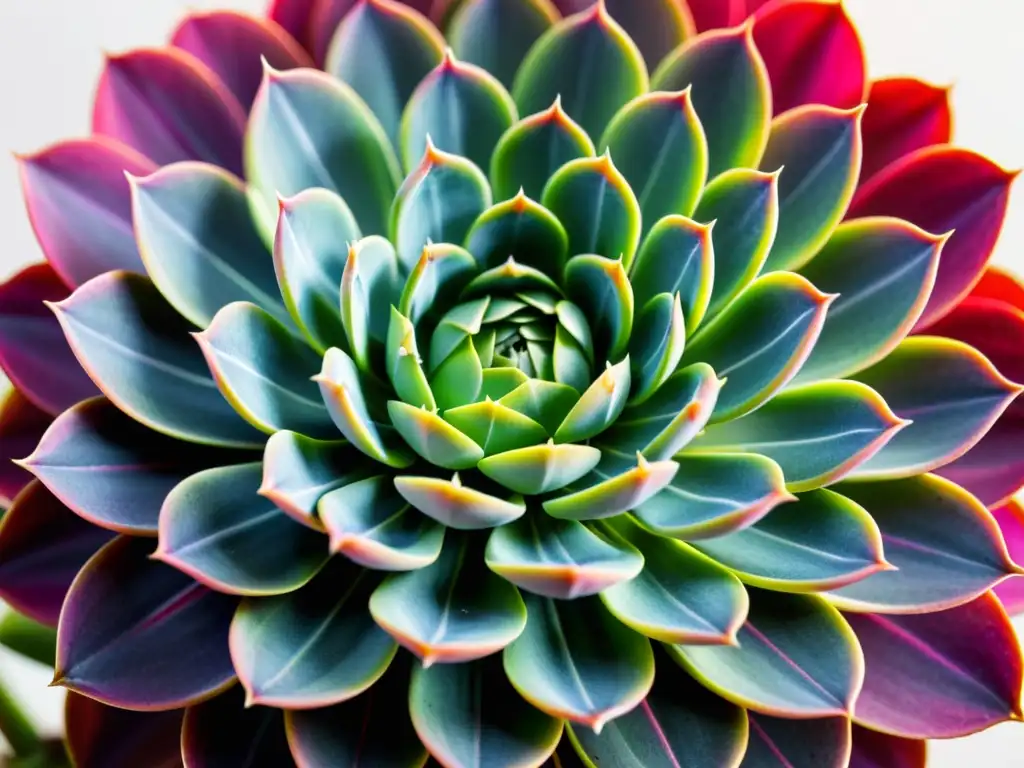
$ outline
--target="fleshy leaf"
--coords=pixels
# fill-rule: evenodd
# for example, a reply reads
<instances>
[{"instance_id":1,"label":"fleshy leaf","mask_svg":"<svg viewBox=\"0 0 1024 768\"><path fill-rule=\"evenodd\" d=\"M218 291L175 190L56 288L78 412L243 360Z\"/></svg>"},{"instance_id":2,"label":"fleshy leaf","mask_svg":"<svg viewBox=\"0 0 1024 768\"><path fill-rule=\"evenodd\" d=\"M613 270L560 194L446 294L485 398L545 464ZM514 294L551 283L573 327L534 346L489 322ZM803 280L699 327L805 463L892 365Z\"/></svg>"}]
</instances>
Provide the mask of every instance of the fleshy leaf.
<instances>
[{"instance_id":1,"label":"fleshy leaf","mask_svg":"<svg viewBox=\"0 0 1024 768\"><path fill-rule=\"evenodd\" d=\"M385 350L387 374L398 396L408 405L436 410L436 403L427 378L417 346L415 328L413 322L392 305Z\"/></svg>"},{"instance_id":2,"label":"fleshy leaf","mask_svg":"<svg viewBox=\"0 0 1024 768\"><path fill-rule=\"evenodd\" d=\"M438 367L430 376L430 386L435 396L438 408L445 412L446 421L451 419L451 409L466 407L477 400L482 386L482 363L474 345L473 340L467 337L459 345ZM488 445L484 445L486 453Z\"/></svg>"},{"instance_id":3,"label":"fleshy leaf","mask_svg":"<svg viewBox=\"0 0 1024 768\"><path fill-rule=\"evenodd\" d=\"M686 3L672 2L638 3L633 0L602 0L610 16L618 22L643 55L648 67L653 70L667 56L695 34L694 22Z\"/></svg>"},{"instance_id":4,"label":"fleshy leaf","mask_svg":"<svg viewBox=\"0 0 1024 768\"><path fill-rule=\"evenodd\" d=\"M569 386L538 379L531 379L500 398L499 403L519 412L537 422L550 434L555 431L579 399L579 394Z\"/></svg>"},{"instance_id":5,"label":"fleshy leaf","mask_svg":"<svg viewBox=\"0 0 1024 768\"><path fill-rule=\"evenodd\" d=\"M639 312L630 339L630 356L632 363L633 391L629 401L634 404L642 402L652 396L675 371L683 354L686 336L685 322L679 294L662 293L650 300Z\"/></svg>"},{"instance_id":6,"label":"fleshy leaf","mask_svg":"<svg viewBox=\"0 0 1024 768\"><path fill-rule=\"evenodd\" d=\"M276 23L305 47L308 48L309 26L314 7L318 0L271 0L266 16Z\"/></svg>"},{"instance_id":7,"label":"fleshy leaf","mask_svg":"<svg viewBox=\"0 0 1024 768\"><path fill-rule=\"evenodd\" d=\"M244 766L248 768L273 768L292 765L289 753L280 710L266 707L246 707L242 686L237 685L213 699L191 706L186 710L181 730L179 750L187 768L210 768L222 765Z\"/></svg>"},{"instance_id":8,"label":"fleshy leaf","mask_svg":"<svg viewBox=\"0 0 1024 768\"><path fill-rule=\"evenodd\" d=\"M852 750L850 758L850 768L925 768L927 761L927 742L923 740L907 739L872 730L853 723L852 732Z\"/></svg>"},{"instance_id":9,"label":"fleshy leaf","mask_svg":"<svg viewBox=\"0 0 1024 768\"><path fill-rule=\"evenodd\" d=\"M459 530L489 529L506 524L521 517L527 508L521 497L501 498L463 485L457 473L450 481L437 478L405 475L394 478L395 488L404 499L425 515L441 523L447 528Z\"/></svg>"},{"instance_id":10,"label":"fleshy leaf","mask_svg":"<svg viewBox=\"0 0 1024 768\"><path fill-rule=\"evenodd\" d=\"M445 243L433 244L428 242L421 250L418 260L408 276L399 303L399 311L407 316L421 334L427 333L438 320L442 312L456 303L459 296L472 280L477 271L477 265L473 255L461 247Z\"/></svg>"},{"instance_id":11,"label":"fleshy leaf","mask_svg":"<svg viewBox=\"0 0 1024 768\"><path fill-rule=\"evenodd\" d=\"M497 368L484 368L483 373L482 388L479 396L499 399L529 380L526 374L516 368L508 367L499 367Z\"/></svg>"},{"instance_id":12,"label":"fleshy leaf","mask_svg":"<svg viewBox=\"0 0 1024 768\"><path fill-rule=\"evenodd\" d=\"M414 452L434 465L452 470L472 469L484 455L483 449L470 438L436 414L423 408L417 408L405 403L393 400L388 402L388 410L392 423L397 431Z\"/></svg>"},{"instance_id":13,"label":"fleshy leaf","mask_svg":"<svg viewBox=\"0 0 1024 768\"><path fill-rule=\"evenodd\" d=\"M174 709L211 697L231 684L235 676L228 651L228 629L238 598L213 592L184 574L150 558L152 544L149 540L120 536L105 546L85 565L70 590L60 617L55 681L65 687L112 706L153 711Z\"/></svg>"},{"instance_id":14,"label":"fleshy leaf","mask_svg":"<svg viewBox=\"0 0 1024 768\"><path fill-rule=\"evenodd\" d=\"M1016 499L1012 498L992 510L992 514L998 524L1011 559L1018 563L1024 562L1024 506ZM1024 605L1024 578L1010 578L995 587L994 592L1012 617L1020 614Z\"/></svg>"},{"instance_id":15,"label":"fleshy leaf","mask_svg":"<svg viewBox=\"0 0 1024 768\"><path fill-rule=\"evenodd\" d=\"M352 355L364 371L368 371L383 358L391 314L391 308L400 293L402 282L395 247L382 236L371 236L360 240L349 248L341 281L340 295L341 307L341 321Z\"/></svg>"},{"instance_id":16,"label":"fleshy leaf","mask_svg":"<svg viewBox=\"0 0 1024 768\"><path fill-rule=\"evenodd\" d=\"M492 455L527 447L541 443L547 438L547 433L541 425L527 416L501 403L488 399L480 402L462 406L446 411L444 415L445 420L454 426L483 448L485 455Z\"/></svg>"},{"instance_id":17,"label":"fleshy leaf","mask_svg":"<svg viewBox=\"0 0 1024 768\"><path fill-rule=\"evenodd\" d=\"M567 443L557 445L550 441L543 445L536 445L486 457L480 461L477 467L483 474L510 489L519 493L534 495L546 493L563 488L587 474L599 463L601 455L599 450L590 446Z\"/></svg>"},{"instance_id":18,"label":"fleshy leaf","mask_svg":"<svg viewBox=\"0 0 1024 768\"><path fill-rule=\"evenodd\" d=\"M615 365L608 364L605 371L592 383L569 412L554 434L554 440L558 443L582 442L599 434L613 424L625 407L629 393L631 380L629 355Z\"/></svg>"},{"instance_id":19,"label":"fleshy leaf","mask_svg":"<svg viewBox=\"0 0 1024 768\"><path fill-rule=\"evenodd\" d=\"M9 387L0 402L0 508L7 508L16 496L32 479L31 470L20 461L33 452L53 420L51 416L38 408L15 388Z\"/></svg>"},{"instance_id":20,"label":"fleshy leaf","mask_svg":"<svg viewBox=\"0 0 1024 768\"><path fill-rule=\"evenodd\" d=\"M497 204L482 213L474 223L467 236L465 246L483 269L498 267L510 257L520 264L535 267L549 275L560 275L568 253L568 236L557 217L541 205L521 192L514 197Z\"/></svg>"},{"instance_id":21,"label":"fleshy leaf","mask_svg":"<svg viewBox=\"0 0 1024 768\"><path fill-rule=\"evenodd\" d=\"M617 516L642 504L667 486L675 475L679 465L672 461L649 462L637 452L635 468L628 455L603 449L601 461L592 472L570 487L567 495L545 501L543 505L545 512L556 518L578 520L593 520Z\"/></svg>"},{"instance_id":22,"label":"fleshy leaf","mask_svg":"<svg viewBox=\"0 0 1024 768\"><path fill-rule=\"evenodd\" d=\"M430 667L436 662L454 665L485 657L498 651L520 636L527 621L526 609L515 587L486 568L481 558L469 549L473 543L469 534L448 535L438 561L424 568L406 573L390 575L375 591L370 600L370 610L378 624L421 660L424 667Z\"/></svg>"},{"instance_id":23,"label":"fleshy leaf","mask_svg":"<svg viewBox=\"0 0 1024 768\"><path fill-rule=\"evenodd\" d=\"M67 753L75 765L84 768L103 766L110 768L130 768L143 764L158 768L182 768L181 742L182 712L175 710L164 712L137 712L109 706L77 693L69 692L65 700L64 712L65 738Z\"/></svg>"},{"instance_id":24,"label":"fleshy leaf","mask_svg":"<svg viewBox=\"0 0 1024 768\"><path fill-rule=\"evenodd\" d=\"M796 720L772 717L748 712L749 728L749 741L741 768L766 768L780 766L791 768L814 768L847 766L851 748L851 721L846 718L834 718L807 720Z\"/></svg>"},{"instance_id":25,"label":"fleshy leaf","mask_svg":"<svg viewBox=\"0 0 1024 768\"><path fill-rule=\"evenodd\" d=\"M294 591L309 581L326 562L328 554L322 534L294 520L268 500L256 494L261 484L262 464L254 463L209 469L193 475L175 487L166 498L160 514L159 544L153 558L169 564L213 589L239 595L276 595Z\"/></svg>"}]
</instances>

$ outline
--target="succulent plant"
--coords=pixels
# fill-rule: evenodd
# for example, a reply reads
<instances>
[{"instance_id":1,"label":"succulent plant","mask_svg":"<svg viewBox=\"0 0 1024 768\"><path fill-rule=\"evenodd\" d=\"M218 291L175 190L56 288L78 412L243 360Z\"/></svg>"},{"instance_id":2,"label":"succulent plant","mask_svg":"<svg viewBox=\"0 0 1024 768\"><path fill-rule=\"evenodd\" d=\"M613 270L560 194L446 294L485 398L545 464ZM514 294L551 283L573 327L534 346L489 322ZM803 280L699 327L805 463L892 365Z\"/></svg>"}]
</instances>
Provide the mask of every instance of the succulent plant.
<instances>
[{"instance_id":1,"label":"succulent plant","mask_svg":"<svg viewBox=\"0 0 1024 768\"><path fill-rule=\"evenodd\" d=\"M0 414L5 467L0 488L13 501L0 526L0 594L29 619L57 627L54 683L66 687L68 751L78 766L423 766L430 758L445 766L921 766L927 739L962 736L1021 716L1022 655L1006 611L1019 609L1024 513L1011 497L1024 482L1018 382L1024 381L1024 287L989 263L1014 175L969 150L952 147L946 91L912 79L869 81L857 34L839 2L741 2L478 0L400 4L391 0L277 0L266 20L225 12L189 16L166 47L109 58L97 94L92 137L61 143L20 161L28 211L47 259L0 286L0 363L16 387Z\"/></svg>"}]
</instances>

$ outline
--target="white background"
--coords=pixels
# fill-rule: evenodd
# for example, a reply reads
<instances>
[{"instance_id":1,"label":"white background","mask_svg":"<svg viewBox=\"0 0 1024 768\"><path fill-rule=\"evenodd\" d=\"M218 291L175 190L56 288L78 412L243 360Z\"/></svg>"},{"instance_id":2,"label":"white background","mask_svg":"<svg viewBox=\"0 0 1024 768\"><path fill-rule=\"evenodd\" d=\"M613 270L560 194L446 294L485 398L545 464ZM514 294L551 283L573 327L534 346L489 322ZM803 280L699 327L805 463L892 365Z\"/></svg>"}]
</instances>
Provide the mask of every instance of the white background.
<instances>
[{"instance_id":1,"label":"white background","mask_svg":"<svg viewBox=\"0 0 1024 768\"><path fill-rule=\"evenodd\" d=\"M93 86L101 68L102 52L162 43L186 10L225 7L261 13L266 0L0 0L0 219L3 223L3 238L0 242L0 277L42 257L25 217L10 151L30 152L58 139L87 133ZM849 12L858 24L867 49L871 76L910 74L943 84L955 83L956 142L984 153L1006 168L1024 168L1024 48L1020 32L1024 25L1024 0L844 0ZM974 737L932 745L930 765L936 768L1012 768L1024 764L1024 725L1006 724ZM45 688L48 672L3 652L0 656L0 677L21 690L41 726L54 733L60 726L61 692ZM1008 218L995 261L1024 271L1024 191L1016 190ZM1024 619L1017 628L1024 632Z\"/></svg>"}]
</instances>

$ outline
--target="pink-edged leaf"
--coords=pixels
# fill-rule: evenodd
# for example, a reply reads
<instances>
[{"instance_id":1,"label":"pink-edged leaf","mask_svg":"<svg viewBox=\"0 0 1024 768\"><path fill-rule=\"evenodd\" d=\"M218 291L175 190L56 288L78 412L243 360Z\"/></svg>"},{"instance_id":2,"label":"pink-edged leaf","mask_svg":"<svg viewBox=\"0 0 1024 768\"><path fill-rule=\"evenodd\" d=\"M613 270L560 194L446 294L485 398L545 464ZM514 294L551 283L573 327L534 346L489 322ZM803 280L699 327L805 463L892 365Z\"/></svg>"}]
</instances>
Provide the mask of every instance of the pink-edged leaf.
<instances>
[{"instance_id":1,"label":"pink-edged leaf","mask_svg":"<svg viewBox=\"0 0 1024 768\"><path fill-rule=\"evenodd\" d=\"M1017 499L1011 499L993 510L993 515L1000 528L1011 559L1020 564L1024 563L1024 506ZM1010 615L1017 615L1024 612L1024 576L1013 576L998 585L994 591Z\"/></svg>"},{"instance_id":2,"label":"pink-edged leaf","mask_svg":"<svg viewBox=\"0 0 1024 768\"><path fill-rule=\"evenodd\" d=\"M20 612L44 624L56 625L65 596L78 571L99 548L112 538L112 534L89 524L70 511L37 481L33 481L18 495L0 523L0 597Z\"/></svg>"},{"instance_id":3,"label":"pink-edged leaf","mask_svg":"<svg viewBox=\"0 0 1024 768\"><path fill-rule=\"evenodd\" d=\"M923 148L950 142L952 134L952 113L949 88L939 87L916 78L894 77L874 81L869 85L868 106L862 122L863 154L860 183L864 184L875 174L906 155Z\"/></svg>"},{"instance_id":4,"label":"pink-edged leaf","mask_svg":"<svg viewBox=\"0 0 1024 768\"><path fill-rule=\"evenodd\" d=\"M182 710L172 710L164 712L138 712L112 707L70 691L65 702L64 714L67 748L76 768L137 768L144 765L148 768L182 768L181 746Z\"/></svg>"},{"instance_id":5,"label":"pink-edged leaf","mask_svg":"<svg viewBox=\"0 0 1024 768\"><path fill-rule=\"evenodd\" d=\"M234 687L212 699L186 709L181 735L181 752L186 768L290 768L295 765L290 754L281 710L268 707L247 707L241 686Z\"/></svg>"},{"instance_id":6,"label":"pink-edged leaf","mask_svg":"<svg viewBox=\"0 0 1024 768\"><path fill-rule=\"evenodd\" d=\"M173 710L210 697L230 686L235 677L228 649L229 624L239 600L212 591L176 570L151 559L152 540L120 536L103 547L85 565L71 587L60 616L55 683L110 705L142 711Z\"/></svg>"},{"instance_id":7,"label":"pink-edged leaf","mask_svg":"<svg viewBox=\"0 0 1024 768\"><path fill-rule=\"evenodd\" d=\"M311 17L318 0L270 0L270 4L266 14L269 19L276 23L302 45L308 49L310 30Z\"/></svg>"},{"instance_id":8,"label":"pink-edged leaf","mask_svg":"<svg viewBox=\"0 0 1024 768\"><path fill-rule=\"evenodd\" d=\"M16 389L11 389L6 395L0 405L0 504L8 506L18 494L32 480L32 475L25 469L12 462L29 456L52 421L52 417L38 408Z\"/></svg>"},{"instance_id":9,"label":"pink-edged leaf","mask_svg":"<svg viewBox=\"0 0 1024 768\"><path fill-rule=\"evenodd\" d=\"M851 721L846 718L833 718L802 720L776 718L748 711L749 735L747 749L740 768L847 768L851 744Z\"/></svg>"},{"instance_id":10,"label":"pink-edged leaf","mask_svg":"<svg viewBox=\"0 0 1024 768\"><path fill-rule=\"evenodd\" d=\"M866 668L865 683L854 708L854 720L872 729L910 738L949 738L965 736L1010 719L1021 720L1022 662L1021 649L1010 620L998 599L990 592L969 603L945 611L912 615L844 614L863 650Z\"/></svg>"},{"instance_id":11,"label":"pink-edged leaf","mask_svg":"<svg viewBox=\"0 0 1024 768\"><path fill-rule=\"evenodd\" d=\"M883 215L904 219L933 234L943 234L955 230L945 246L931 297L915 328L922 330L943 316L965 297L980 278L991 256L1006 214L1010 185L1017 174L1003 169L984 157L966 149L943 145L920 149L891 165L858 190L847 214L848 218Z\"/></svg>"},{"instance_id":12,"label":"pink-edged leaf","mask_svg":"<svg viewBox=\"0 0 1024 768\"><path fill-rule=\"evenodd\" d=\"M910 739L874 731L854 723L852 729L852 749L850 757L849 768L925 768L927 757L927 744L924 740Z\"/></svg>"},{"instance_id":13,"label":"pink-edged leaf","mask_svg":"<svg viewBox=\"0 0 1024 768\"><path fill-rule=\"evenodd\" d=\"M20 179L30 222L47 260L68 286L77 286L104 272L117 269L144 271L133 233L130 192L125 174L146 175L156 170L156 165L131 148L109 138L95 136L87 139L74 139L55 144L39 152L19 158Z\"/></svg>"},{"instance_id":14,"label":"pink-edged leaf","mask_svg":"<svg viewBox=\"0 0 1024 768\"><path fill-rule=\"evenodd\" d=\"M741 23L748 14L746 3L742 0L686 0L697 31L702 32L714 29L736 26Z\"/></svg>"},{"instance_id":15,"label":"pink-edged leaf","mask_svg":"<svg viewBox=\"0 0 1024 768\"><path fill-rule=\"evenodd\" d=\"M192 13L183 20L172 35L171 45L192 54L215 73L244 109L251 107L263 77L262 57L273 69L280 70L313 66L312 60L297 42L277 24L247 14L225 10Z\"/></svg>"},{"instance_id":16,"label":"pink-edged leaf","mask_svg":"<svg viewBox=\"0 0 1024 768\"><path fill-rule=\"evenodd\" d=\"M770 4L755 17L753 32L756 45L764 60L770 77L775 115L805 104L817 104L845 109L856 107L863 102L866 89L866 68L865 55L859 36L842 2L821 2L817 0L794 0L787 2Z\"/></svg>"},{"instance_id":17,"label":"pink-edged leaf","mask_svg":"<svg viewBox=\"0 0 1024 768\"><path fill-rule=\"evenodd\" d=\"M242 141L247 115L238 101L212 71L193 56L175 48L156 49L138 49L108 58L99 82L94 104L92 125L94 133L119 140L161 165L186 160L206 161L221 166L238 175L242 174Z\"/></svg>"},{"instance_id":18,"label":"pink-edged leaf","mask_svg":"<svg viewBox=\"0 0 1024 768\"><path fill-rule=\"evenodd\" d=\"M27 399L47 413L56 415L80 400L96 395L98 390L79 365L67 343L58 321L43 302L56 302L68 297L68 289L48 264L36 264L24 268L0 286L0 368Z\"/></svg>"}]
</instances>

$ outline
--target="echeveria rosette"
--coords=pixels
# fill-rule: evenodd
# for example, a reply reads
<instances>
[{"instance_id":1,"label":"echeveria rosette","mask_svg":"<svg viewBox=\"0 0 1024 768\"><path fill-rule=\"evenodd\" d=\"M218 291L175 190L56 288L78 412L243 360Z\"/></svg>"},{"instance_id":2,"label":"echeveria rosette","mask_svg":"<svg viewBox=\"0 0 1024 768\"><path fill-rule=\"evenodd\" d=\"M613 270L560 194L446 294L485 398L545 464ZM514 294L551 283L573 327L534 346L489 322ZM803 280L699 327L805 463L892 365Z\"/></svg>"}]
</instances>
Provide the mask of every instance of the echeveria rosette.
<instances>
[{"instance_id":1,"label":"echeveria rosette","mask_svg":"<svg viewBox=\"0 0 1024 768\"><path fill-rule=\"evenodd\" d=\"M389 0L274 3L309 53L276 24L226 12L192 16L173 34L174 47L111 58L98 92L94 138L63 144L22 161L29 211L51 266L31 267L0 289L0 360L15 383L0 428L34 450L1 489L16 499L0 529L0 590L13 605L42 622L59 622L56 681L68 687L68 744L78 763L136 764L140 749L170 765L235 765L255 753L264 765L443 764L771 765L921 765L924 739L959 736L1020 715L1021 653L994 588L1009 599L1022 539L1018 508L1002 504L1020 482L992 441L1014 421L1017 327L983 333L975 304L1016 317L1021 292L1008 276L983 271L1000 225L1011 175L967 151L950 149L944 94L915 81L866 82L857 35L838 3L774 2L717 16L712 3L586 3L559 9L542 0L481 0L408 8ZM794 64L804 50L817 51L819 67Z\"/></svg>"}]
</instances>

